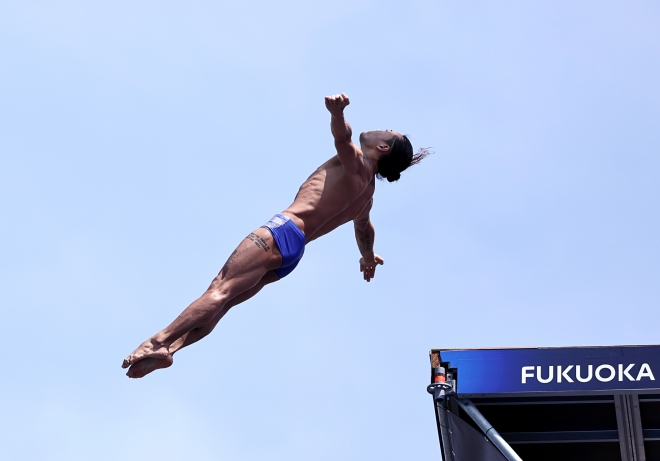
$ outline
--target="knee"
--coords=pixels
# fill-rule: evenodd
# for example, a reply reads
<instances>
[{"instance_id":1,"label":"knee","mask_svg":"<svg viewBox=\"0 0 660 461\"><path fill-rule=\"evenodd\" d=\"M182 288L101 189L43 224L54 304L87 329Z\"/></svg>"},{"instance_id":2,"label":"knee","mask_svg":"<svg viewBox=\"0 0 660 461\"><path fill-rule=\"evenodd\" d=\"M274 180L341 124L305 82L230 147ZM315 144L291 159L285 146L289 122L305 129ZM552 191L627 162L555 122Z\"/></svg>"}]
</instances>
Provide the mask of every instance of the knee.
<instances>
[{"instance_id":1,"label":"knee","mask_svg":"<svg viewBox=\"0 0 660 461\"><path fill-rule=\"evenodd\" d=\"M207 290L207 292L215 292L219 293L226 289L226 288L228 284L228 280L220 274L218 274L212 281L210 285Z\"/></svg>"},{"instance_id":2,"label":"knee","mask_svg":"<svg viewBox=\"0 0 660 461\"><path fill-rule=\"evenodd\" d=\"M207 291L203 297L206 297L209 303L214 306L220 306L225 304L228 299L229 295L228 291L225 286L216 287L212 285Z\"/></svg>"}]
</instances>

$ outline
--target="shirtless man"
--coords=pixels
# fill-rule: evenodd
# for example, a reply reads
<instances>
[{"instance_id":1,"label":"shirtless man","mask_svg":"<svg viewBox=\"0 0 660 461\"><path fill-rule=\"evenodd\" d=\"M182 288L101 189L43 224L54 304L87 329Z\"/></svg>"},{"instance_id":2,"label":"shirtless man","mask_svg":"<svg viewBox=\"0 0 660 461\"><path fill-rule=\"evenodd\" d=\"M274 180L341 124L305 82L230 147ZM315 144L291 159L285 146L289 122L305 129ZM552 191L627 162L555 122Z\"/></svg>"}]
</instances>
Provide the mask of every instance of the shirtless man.
<instances>
[{"instance_id":1,"label":"shirtless man","mask_svg":"<svg viewBox=\"0 0 660 461\"><path fill-rule=\"evenodd\" d=\"M423 148L414 156L411 144L407 137L391 130L362 132L359 139L360 147L353 144L351 127L344 119L343 109L351 102L345 94L325 97L325 104L331 115L331 127L337 154L322 165L303 183L292 205L280 214L276 214L268 223L251 233L239 244L205 293L188 307L167 327L146 341L124 360L122 367L128 368L127 377L140 378L157 369L172 366L174 353L208 335L230 308L252 297L267 284L277 281L289 274L302 258L306 244L352 220L361 257L359 263L364 279L368 282L374 277L376 266L385 261L373 252L374 228L369 216L373 201L376 176L392 181L398 180L402 171L422 160L429 152Z\"/></svg>"}]
</instances>

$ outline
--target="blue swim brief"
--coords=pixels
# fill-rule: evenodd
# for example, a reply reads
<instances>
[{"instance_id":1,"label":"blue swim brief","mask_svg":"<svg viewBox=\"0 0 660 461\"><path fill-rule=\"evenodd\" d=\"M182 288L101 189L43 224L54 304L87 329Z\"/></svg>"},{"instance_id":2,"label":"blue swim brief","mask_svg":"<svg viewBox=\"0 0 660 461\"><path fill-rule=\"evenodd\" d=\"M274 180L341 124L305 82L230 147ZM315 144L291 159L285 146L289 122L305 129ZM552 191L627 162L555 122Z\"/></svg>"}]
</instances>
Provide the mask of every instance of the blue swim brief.
<instances>
[{"instance_id":1,"label":"blue swim brief","mask_svg":"<svg viewBox=\"0 0 660 461\"><path fill-rule=\"evenodd\" d=\"M289 217L281 214L276 214L270 221L261 227L266 228L272 235L282 255L282 265L274 271L280 279L286 276L293 271L298 264L304 253L306 239L304 234L294 223Z\"/></svg>"}]
</instances>

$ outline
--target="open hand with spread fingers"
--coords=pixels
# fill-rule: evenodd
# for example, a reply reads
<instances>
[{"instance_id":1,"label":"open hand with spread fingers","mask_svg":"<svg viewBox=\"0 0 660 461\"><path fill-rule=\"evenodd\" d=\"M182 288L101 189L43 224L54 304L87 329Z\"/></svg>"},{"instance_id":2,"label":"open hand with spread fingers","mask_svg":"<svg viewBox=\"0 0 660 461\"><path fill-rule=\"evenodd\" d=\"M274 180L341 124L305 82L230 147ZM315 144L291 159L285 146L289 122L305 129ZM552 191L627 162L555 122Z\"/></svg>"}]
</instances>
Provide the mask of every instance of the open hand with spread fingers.
<instances>
[{"instance_id":1,"label":"open hand with spread fingers","mask_svg":"<svg viewBox=\"0 0 660 461\"><path fill-rule=\"evenodd\" d=\"M339 94L325 97L325 103L326 107L331 114L336 115L342 115L344 108L350 104L350 100L346 94L342 93L343 94Z\"/></svg>"},{"instance_id":2,"label":"open hand with spread fingers","mask_svg":"<svg viewBox=\"0 0 660 461\"><path fill-rule=\"evenodd\" d=\"M369 261L362 257L360 259L360 270L363 274L364 280L368 282L375 277L375 270L377 265L383 265L385 260L378 255L374 254L373 260Z\"/></svg>"}]
</instances>

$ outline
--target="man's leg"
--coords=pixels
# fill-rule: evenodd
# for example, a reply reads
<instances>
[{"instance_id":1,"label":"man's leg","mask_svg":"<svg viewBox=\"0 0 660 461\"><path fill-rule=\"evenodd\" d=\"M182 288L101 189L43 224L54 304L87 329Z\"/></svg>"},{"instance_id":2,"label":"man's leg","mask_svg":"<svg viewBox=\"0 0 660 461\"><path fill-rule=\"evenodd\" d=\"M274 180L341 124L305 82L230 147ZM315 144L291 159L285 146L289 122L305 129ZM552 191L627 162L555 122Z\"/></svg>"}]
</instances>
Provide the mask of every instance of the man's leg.
<instances>
[{"instance_id":1,"label":"man's leg","mask_svg":"<svg viewBox=\"0 0 660 461\"><path fill-rule=\"evenodd\" d=\"M173 354L177 351L194 343L206 336L214 329L217 324L231 308L250 299L255 295L266 285L279 280L279 276L273 271L268 271L254 287L240 294L227 303L221 312L209 322L200 328L193 329L188 333L175 341L170 347L170 353Z\"/></svg>"},{"instance_id":2,"label":"man's leg","mask_svg":"<svg viewBox=\"0 0 660 461\"><path fill-rule=\"evenodd\" d=\"M205 293L184 310L170 325L146 341L124 360L122 367L126 368L139 361L150 357L162 359L167 359L170 355L169 347L179 338L194 329L202 327L214 319L224 308L226 304L241 294L256 286L266 273L278 268L281 264L282 258L271 234L267 229L259 228L242 241L230 257Z\"/></svg>"},{"instance_id":3,"label":"man's leg","mask_svg":"<svg viewBox=\"0 0 660 461\"><path fill-rule=\"evenodd\" d=\"M133 364L128 370L127 375L132 378L140 378L157 369L166 368L172 365L173 361L172 355L176 352L200 340L211 332L224 315L233 307L251 298L262 289L265 285L280 280L273 270L264 275L258 284L234 298L226 304L221 312L209 322L201 327L195 328L173 342L169 348L170 356L164 359L151 357L143 359Z\"/></svg>"}]
</instances>

